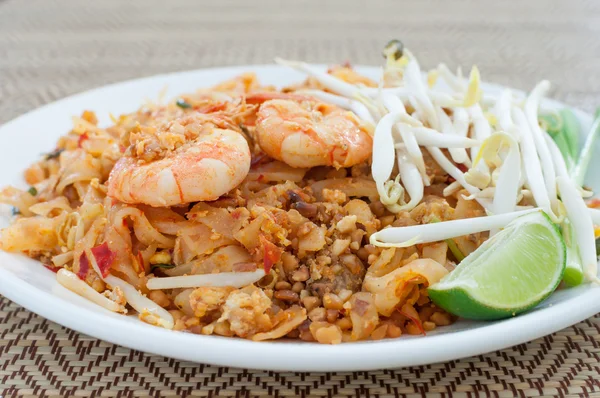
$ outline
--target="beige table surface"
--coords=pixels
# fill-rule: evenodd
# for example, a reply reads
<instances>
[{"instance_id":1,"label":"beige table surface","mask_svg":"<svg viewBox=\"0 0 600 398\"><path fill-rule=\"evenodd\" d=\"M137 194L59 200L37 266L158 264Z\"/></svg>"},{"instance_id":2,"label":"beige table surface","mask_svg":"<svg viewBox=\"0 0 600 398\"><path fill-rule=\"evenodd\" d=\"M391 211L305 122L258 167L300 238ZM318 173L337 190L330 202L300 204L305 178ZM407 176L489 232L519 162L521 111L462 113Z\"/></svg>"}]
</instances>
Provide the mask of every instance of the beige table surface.
<instances>
[{"instance_id":1,"label":"beige table surface","mask_svg":"<svg viewBox=\"0 0 600 398\"><path fill-rule=\"evenodd\" d=\"M591 112L600 102L600 0L520 0L322 1L256 1L64 0L0 0L0 124L39 106L74 93L121 80L167 72L206 67L270 62L276 56L327 63L349 60L360 64L380 64L380 47L390 38L400 38L418 55L422 65L428 68L443 60L452 67L477 64L486 80L527 90L543 77L555 82L553 96ZM447 363L405 369L347 373L278 373L214 367L152 356L106 343L49 322L0 296L0 395L7 396L274 396L543 396L600 395L600 318L595 317L550 336L501 351Z\"/></svg>"}]
</instances>

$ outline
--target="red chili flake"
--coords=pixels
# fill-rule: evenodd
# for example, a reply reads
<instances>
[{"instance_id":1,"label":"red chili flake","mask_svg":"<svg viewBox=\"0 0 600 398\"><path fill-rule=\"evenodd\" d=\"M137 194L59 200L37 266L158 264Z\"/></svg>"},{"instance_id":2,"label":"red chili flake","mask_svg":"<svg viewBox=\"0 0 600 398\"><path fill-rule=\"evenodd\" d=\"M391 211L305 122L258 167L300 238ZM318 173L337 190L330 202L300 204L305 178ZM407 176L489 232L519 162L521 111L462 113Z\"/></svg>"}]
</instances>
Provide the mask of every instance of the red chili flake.
<instances>
[{"instance_id":1,"label":"red chili flake","mask_svg":"<svg viewBox=\"0 0 600 398\"><path fill-rule=\"evenodd\" d=\"M79 259L79 269L77 273L77 275L81 280L85 280L86 277L89 270L89 261L87 256L84 251L84 253L82 253Z\"/></svg>"},{"instance_id":2,"label":"red chili flake","mask_svg":"<svg viewBox=\"0 0 600 398\"><path fill-rule=\"evenodd\" d=\"M82 148L82 143L89 138L88 134L87 133L83 133L85 134L80 135L78 141L78 147L81 148Z\"/></svg>"},{"instance_id":3,"label":"red chili flake","mask_svg":"<svg viewBox=\"0 0 600 398\"><path fill-rule=\"evenodd\" d=\"M141 268L140 271L143 270L145 270L144 259L141 251L138 251L137 256L138 261Z\"/></svg>"},{"instance_id":4,"label":"red chili flake","mask_svg":"<svg viewBox=\"0 0 600 398\"><path fill-rule=\"evenodd\" d=\"M106 242L104 243L91 249L91 251L101 272L103 277L108 276L110 268L117 254L111 250Z\"/></svg>"},{"instance_id":5,"label":"red chili flake","mask_svg":"<svg viewBox=\"0 0 600 398\"><path fill-rule=\"evenodd\" d=\"M398 312L402 315L409 319L409 320L415 324L415 325L424 336L426 335L426 333L424 329L420 320L413 317L398 309Z\"/></svg>"},{"instance_id":6,"label":"red chili flake","mask_svg":"<svg viewBox=\"0 0 600 398\"><path fill-rule=\"evenodd\" d=\"M126 151L126 147L122 145L119 145L119 149L121 153L124 153Z\"/></svg>"},{"instance_id":7,"label":"red chili flake","mask_svg":"<svg viewBox=\"0 0 600 398\"><path fill-rule=\"evenodd\" d=\"M263 255L264 269L265 273L269 273L273 265L277 263L280 260L282 252L280 248L279 248L274 244L268 240L262 235L258 236L263 249Z\"/></svg>"},{"instance_id":8,"label":"red chili flake","mask_svg":"<svg viewBox=\"0 0 600 398\"><path fill-rule=\"evenodd\" d=\"M46 268L55 273L56 273L62 268L58 267L57 267L52 264L43 264Z\"/></svg>"}]
</instances>

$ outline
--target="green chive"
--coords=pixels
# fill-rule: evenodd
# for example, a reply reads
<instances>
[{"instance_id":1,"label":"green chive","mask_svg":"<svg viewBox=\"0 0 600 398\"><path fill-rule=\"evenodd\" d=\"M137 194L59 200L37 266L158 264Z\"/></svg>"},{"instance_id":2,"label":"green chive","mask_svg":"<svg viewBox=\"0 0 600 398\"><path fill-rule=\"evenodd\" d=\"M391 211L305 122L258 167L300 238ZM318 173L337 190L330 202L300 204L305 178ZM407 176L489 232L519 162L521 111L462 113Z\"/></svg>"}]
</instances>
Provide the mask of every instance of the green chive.
<instances>
[{"instance_id":1,"label":"green chive","mask_svg":"<svg viewBox=\"0 0 600 398\"><path fill-rule=\"evenodd\" d=\"M581 129L578 117L569 108L564 108L557 112L541 115L539 119L544 128L556 143L564 159L568 170L572 170L578 158L579 152L579 133Z\"/></svg>"},{"instance_id":2,"label":"green chive","mask_svg":"<svg viewBox=\"0 0 600 398\"><path fill-rule=\"evenodd\" d=\"M175 267L175 265L171 264L153 264L151 267L151 271L153 271L157 268L164 269L171 269Z\"/></svg>"},{"instance_id":3,"label":"green chive","mask_svg":"<svg viewBox=\"0 0 600 398\"><path fill-rule=\"evenodd\" d=\"M460 262L466 257L461 251L458 247L456 243L453 239L450 238L445 240L451 252L457 261ZM431 223L437 223L442 222L436 217L431 218Z\"/></svg>"},{"instance_id":4,"label":"green chive","mask_svg":"<svg viewBox=\"0 0 600 398\"><path fill-rule=\"evenodd\" d=\"M28 191L29 194L33 196L36 196L38 193L37 189L34 187L30 187Z\"/></svg>"},{"instance_id":5,"label":"green chive","mask_svg":"<svg viewBox=\"0 0 600 398\"><path fill-rule=\"evenodd\" d=\"M576 184L581 185L583 184L593 152L594 147L598 137L600 134L600 108L598 108L595 113L591 129L586 138L586 140L580 153L577 161L571 173L571 177L573 178Z\"/></svg>"},{"instance_id":6,"label":"green chive","mask_svg":"<svg viewBox=\"0 0 600 398\"><path fill-rule=\"evenodd\" d=\"M183 109L187 109L192 107L192 105L185 101L181 99L179 99L176 101L176 105Z\"/></svg>"},{"instance_id":7,"label":"green chive","mask_svg":"<svg viewBox=\"0 0 600 398\"><path fill-rule=\"evenodd\" d=\"M446 239L445 242L447 243L448 247L458 262L461 262L465 257L464 255L458 247L456 243L453 239Z\"/></svg>"}]
</instances>

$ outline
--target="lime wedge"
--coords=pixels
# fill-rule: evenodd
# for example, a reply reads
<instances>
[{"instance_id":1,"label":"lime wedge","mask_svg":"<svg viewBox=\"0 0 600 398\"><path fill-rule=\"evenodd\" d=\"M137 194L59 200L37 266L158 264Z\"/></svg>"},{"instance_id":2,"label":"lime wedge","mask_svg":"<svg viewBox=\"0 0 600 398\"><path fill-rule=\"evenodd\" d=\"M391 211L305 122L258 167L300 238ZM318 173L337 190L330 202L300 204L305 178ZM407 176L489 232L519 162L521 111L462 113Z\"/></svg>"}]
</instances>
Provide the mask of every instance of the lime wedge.
<instances>
[{"instance_id":1,"label":"lime wedge","mask_svg":"<svg viewBox=\"0 0 600 398\"><path fill-rule=\"evenodd\" d=\"M477 250L463 260L454 271L428 289L430 297L435 304L449 312L467 319L486 320L500 319L516 315L537 305L554 291L562 279L565 270L566 254L565 243L559 230L546 214L541 211L528 214L518 218L481 245Z\"/></svg>"}]
</instances>

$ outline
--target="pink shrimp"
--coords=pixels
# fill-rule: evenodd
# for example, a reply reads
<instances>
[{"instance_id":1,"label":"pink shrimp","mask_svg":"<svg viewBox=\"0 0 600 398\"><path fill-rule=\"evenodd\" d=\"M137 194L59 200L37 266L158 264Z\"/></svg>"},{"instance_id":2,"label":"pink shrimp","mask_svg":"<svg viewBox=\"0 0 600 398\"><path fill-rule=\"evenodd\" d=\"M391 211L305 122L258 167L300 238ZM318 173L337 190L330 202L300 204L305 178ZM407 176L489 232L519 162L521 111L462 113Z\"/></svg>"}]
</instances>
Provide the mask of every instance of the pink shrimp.
<instances>
[{"instance_id":1,"label":"pink shrimp","mask_svg":"<svg viewBox=\"0 0 600 398\"><path fill-rule=\"evenodd\" d=\"M110 175L108 183L108 195L122 202L134 204L141 203L153 206L170 206L192 202L214 200L239 185L249 172L251 157L246 139L223 119L197 113L184 116L157 128L149 127L140 127L140 132L132 134L130 138L131 145L126 154L117 162Z\"/></svg>"},{"instance_id":2,"label":"pink shrimp","mask_svg":"<svg viewBox=\"0 0 600 398\"><path fill-rule=\"evenodd\" d=\"M247 97L248 103L255 103L265 99L257 113L255 137L261 149L272 158L282 161L293 167L333 166L337 168L351 166L366 161L372 154L372 138L367 128L356 115L337 106L321 102L311 97L294 94L265 93Z\"/></svg>"}]
</instances>

